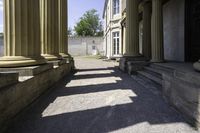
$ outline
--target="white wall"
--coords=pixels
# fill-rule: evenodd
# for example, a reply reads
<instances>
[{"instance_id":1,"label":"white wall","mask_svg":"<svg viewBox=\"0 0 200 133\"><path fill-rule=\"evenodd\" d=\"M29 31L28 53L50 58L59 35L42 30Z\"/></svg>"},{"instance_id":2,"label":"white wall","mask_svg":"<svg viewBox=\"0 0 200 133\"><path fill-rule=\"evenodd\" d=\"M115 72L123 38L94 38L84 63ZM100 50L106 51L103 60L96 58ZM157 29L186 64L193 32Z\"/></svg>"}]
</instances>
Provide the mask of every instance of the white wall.
<instances>
[{"instance_id":1,"label":"white wall","mask_svg":"<svg viewBox=\"0 0 200 133\"><path fill-rule=\"evenodd\" d=\"M95 54L95 51L99 52L97 53L103 55L104 55L104 52L103 47L104 41L102 37L69 37L68 41L68 45L69 53L70 54L74 56L80 56L91 55ZM93 50L93 47L97 48L95 49L97 50Z\"/></svg>"}]
</instances>

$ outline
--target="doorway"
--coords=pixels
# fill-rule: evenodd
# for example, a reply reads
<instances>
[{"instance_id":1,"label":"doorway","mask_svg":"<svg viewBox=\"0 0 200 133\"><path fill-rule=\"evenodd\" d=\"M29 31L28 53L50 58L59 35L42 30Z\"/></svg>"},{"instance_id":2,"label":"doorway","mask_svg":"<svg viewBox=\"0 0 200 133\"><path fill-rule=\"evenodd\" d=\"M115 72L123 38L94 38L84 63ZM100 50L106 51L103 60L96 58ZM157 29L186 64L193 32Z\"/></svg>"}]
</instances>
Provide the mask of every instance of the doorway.
<instances>
[{"instance_id":1,"label":"doorway","mask_svg":"<svg viewBox=\"0 0 200 133\"><path fill-rule=\"evenodd\" d=\"M186 0L185 2L186 14L185 18L186 22L185 26L185 41L186 45L185 52L185 58L187 62L194 62L198 60L199 60L200 56L200 1L198 0Z\"/></svg>"}]
</instances>

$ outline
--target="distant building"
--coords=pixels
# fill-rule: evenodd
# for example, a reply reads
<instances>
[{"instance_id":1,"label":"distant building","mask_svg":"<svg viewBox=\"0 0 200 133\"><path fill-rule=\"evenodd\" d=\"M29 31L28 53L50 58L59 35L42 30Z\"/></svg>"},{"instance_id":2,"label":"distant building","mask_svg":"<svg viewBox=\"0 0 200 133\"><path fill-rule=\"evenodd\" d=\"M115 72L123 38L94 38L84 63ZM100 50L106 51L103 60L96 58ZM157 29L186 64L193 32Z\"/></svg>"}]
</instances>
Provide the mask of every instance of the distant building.
<instances>
[{"instance_id":1,"label":"distant building","mask_svg":"<svg viewBox=\"0 0 200 133\"><path fill-rule=\"evenodd\" d=\"M69 37L68 40L68 44L69 54L73 56L78 56L95 55L103 55L104 51L103 50L103 44L104 42L102 37Z\"/></svg>"},{"instance_id":2,"label":"distant building","mask_svg":"<svg viewBox=\"0 0 200 133\"><path fill-rule=\"evenodd\" d=\"M121 57L123 49L122 42L122 32L121 28L122 12L123 12L125 8L126 2L125 0L105 0L104 10L103 14L104 24L105 22L104 31L104 49L105 53L104 53L108 58L112 58Z\"/></svg>"}]
</instances>

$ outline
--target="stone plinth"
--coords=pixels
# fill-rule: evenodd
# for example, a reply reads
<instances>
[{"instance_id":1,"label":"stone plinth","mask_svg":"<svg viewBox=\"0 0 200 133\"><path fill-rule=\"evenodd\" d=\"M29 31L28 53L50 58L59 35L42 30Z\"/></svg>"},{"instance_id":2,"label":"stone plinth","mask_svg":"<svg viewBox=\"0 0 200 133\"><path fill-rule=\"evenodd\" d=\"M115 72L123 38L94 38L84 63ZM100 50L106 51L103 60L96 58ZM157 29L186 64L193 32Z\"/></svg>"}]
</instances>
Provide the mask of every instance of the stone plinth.
<instances>
[{"instance_id":1,"label":"stone plinth","mask_svg":"<svg viewBox=\"0 0 200 133\"><path fill-rule=\"evenodd\" d=\"M132 75L130 74L136 74L137 71L140 71L144 69L144 67L149 65L149 62L145 61L131 61L127 62L127 68L128 74Z\"/></svg>"},{"instance_id":2,"label":"stone plinth","mask_svg":"<svg viewBox=\"0 0 200 133\"><path fill-rule=\"evenodd\" d=\"M18 83L18 77L19 77L18 73L14 72L0 72L0 88L3 88L14 84Z\"/></svg>"},{"instance_id":3,"label":"stone plinth","mask_svg":"<svg viewBox=\"0 0 200 133\"><path fill-rule=\"evenodd\" d=\"M134 57L132 56L125 56L119 59L121 60L118 62L120 62L119 65L120 69L125 72L127 72L128 69L127 64L128 62L133 61L131 62L136 61L147 61L145 57L141 56Z\"/></svg>"},{"instance_id":4,"label":"stone plinth","mask_svg":"<svg viewBox=\"0 0 200 133\"><path fill-rule=\"evenodd\" d=\"M12 71L19 73L19 76L34 76L46 71L50 70L48 69L53 69L53 64L49 64L51 63L47 64L46 64L38 66L23 67L9 68L0 68L0 72L14 72Z\"/></svg>"},{"instance_id":5,"label":"stone plinth","mask_svg":"<svg viewBox=\"0 0 200 133\"><path fill-rule=\"evenodd\" d=\"M0 96L0 122L0 132L4 132L1 130L5 130L4 128L12 121L14 116L15 116L29 105L46 91L50 88L57 82L65 76L70 73L71 69L70 64L65 64L57 68L53 68L38 74L32 77L31 79L23 81L8 87L1 91Z\"/></svg>"},{"instance_id":6,"label":"stone plinth","mask_svg":"<svg viewBox=\"0 0 200 133\"><path fill-rule=\"evenodd\" d=\"M57 67L61 66L67 63L69 63L68 59L63 59L61 60L50 61L47 63L52 63L55 69L56 66Z\"/></svg>"}]
</instances>

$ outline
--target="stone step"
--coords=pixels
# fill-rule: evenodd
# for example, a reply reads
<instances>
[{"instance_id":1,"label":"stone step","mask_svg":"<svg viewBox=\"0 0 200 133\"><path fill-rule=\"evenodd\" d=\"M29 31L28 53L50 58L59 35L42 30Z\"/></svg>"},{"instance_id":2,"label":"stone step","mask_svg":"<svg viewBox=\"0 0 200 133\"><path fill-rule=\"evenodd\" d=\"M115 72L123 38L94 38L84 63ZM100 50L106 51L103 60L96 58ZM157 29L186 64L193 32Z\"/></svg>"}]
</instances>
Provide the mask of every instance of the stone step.
<instances>
[{"instance_id":1,"label":"stone step","mask_svg":"<svg viewBox=\"0 0 200 133\"><path fill-rule=\"evenodd\" d=\"M160 73L164 73L173 74L174 70L174 69L167 67L164 66L156 63L154 63L150 65L150 67L156 70Z\"/></svg>"},{"instance_id":2,"label":"stone step","mask_svg":"<svg viewBox=\"0 0 200 133\"><path fill-rule=\"evenodd\" d=\"M162 90L162 86L161 85L156 83L149 79L139 74L140 75L132 75L131 77L137 82L145 88L151 91L155 94L160 94L160 92L158 90L162 91L160 90Z\"/></svg>"},{"instance_id":3,"label":"stone step","mask_svg":"<svg viewBox=\"0 0 200 133\"><path fill-rule=\"evenodd\" d=\"M162 85L162 79L161 79L158 77L144 71L138 71L137 73L142 76L149 79L150 80L159 85Z\"/></svg>"},{"instance_id":4,"label":"stone step","mask_svg":"<svg viewBox=\"0 0 200 133\"><path fill-rule=\"evenodd\" d=\"M149 67L144 67L144 71L157 77L161 79L162 79L162 72L156 69Z\"/></svg>"}]
</instances>

